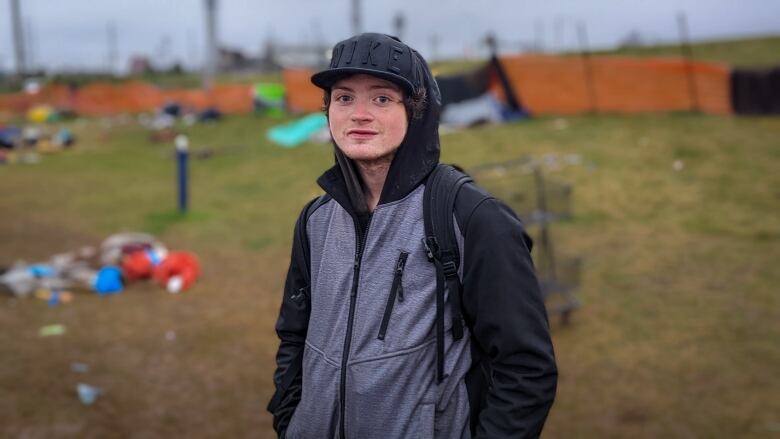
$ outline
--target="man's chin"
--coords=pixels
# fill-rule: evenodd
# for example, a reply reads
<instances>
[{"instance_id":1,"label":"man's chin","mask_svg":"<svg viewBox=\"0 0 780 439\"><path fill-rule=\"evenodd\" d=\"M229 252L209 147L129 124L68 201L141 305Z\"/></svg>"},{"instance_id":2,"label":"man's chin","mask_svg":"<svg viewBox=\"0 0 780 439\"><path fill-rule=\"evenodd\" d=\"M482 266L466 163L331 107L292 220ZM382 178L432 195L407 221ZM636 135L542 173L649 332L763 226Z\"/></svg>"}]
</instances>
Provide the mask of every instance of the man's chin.
<instances>
[{"instance_id":1,"label":"man's chin","mask_svg":"<svg viewBox=\"0 0 780 439\"><path fill-rule=\"evenodd\" d=\"M351 147L346 149L341 149L345 156L355 161L375 160L381 156L377 154L373 151L370 145L352 145Z\"/></svg>"}]
</instances>

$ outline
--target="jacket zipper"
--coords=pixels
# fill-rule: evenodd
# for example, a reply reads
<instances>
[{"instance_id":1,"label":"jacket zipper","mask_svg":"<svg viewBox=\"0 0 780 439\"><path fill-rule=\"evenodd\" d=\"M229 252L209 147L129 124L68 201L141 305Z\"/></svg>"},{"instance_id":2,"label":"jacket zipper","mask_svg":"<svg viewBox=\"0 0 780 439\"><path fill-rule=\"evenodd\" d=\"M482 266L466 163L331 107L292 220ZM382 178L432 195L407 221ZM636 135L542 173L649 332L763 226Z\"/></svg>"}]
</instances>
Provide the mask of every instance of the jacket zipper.
<instances>
[{"instance_id":1,"label":"jacket zipper","mask_svg":"<svg viewBox=\"0 0 780 439\"><path fill-rule=\"evenodd\" d=\"M377 338L381 341L385 339L387 329L394 305L396 296L398 297L399 302L404 302L404 295L402 282L402 278L409 252L401 252L395 268L395 272L386 307L380 327L379 333Z\"/></svg>"},{"instance_id":2,"label":"jacket zipper","mask_svg":"<svg viewBox=\"0 0 780 439\"><path fill-rule=\"evenodd\" d=\"M345 429L345 410L346 388L346 371L351 342L355 309L355 303L358 290L359 276L361 261L365 243L370 225L372 216L369 216L365 229L361 232L358 218L354 218L355 223L356 235L358 239L356 250L356 255L353 267L354 271L350 300L347 328L344 343L344 347L342 355L340 385L340 410L339 427L340 433L339 437L342 439L346 438Z\"/></svg>"}]
</instances>

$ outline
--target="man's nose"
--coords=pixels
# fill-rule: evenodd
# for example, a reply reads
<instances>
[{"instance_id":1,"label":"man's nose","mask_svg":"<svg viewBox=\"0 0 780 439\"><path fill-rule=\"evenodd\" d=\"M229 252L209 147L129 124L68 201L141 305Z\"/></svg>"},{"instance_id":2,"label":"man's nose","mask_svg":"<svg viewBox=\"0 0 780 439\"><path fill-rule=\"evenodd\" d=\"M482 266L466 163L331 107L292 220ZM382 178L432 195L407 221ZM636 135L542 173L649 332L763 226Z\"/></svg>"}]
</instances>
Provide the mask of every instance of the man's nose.
<instances>
[{"instance_id":1,"label":"man's nose","mask_svg":"<svg viewBox=\"0 0 780 439\"><path fill-rule=\"evenodd\" d=\"M352 121L366 121L374 119L368 102L362 99L356 99L356 100L353 106L353 110L351 115Z\"/></svg>"}]
</instances>

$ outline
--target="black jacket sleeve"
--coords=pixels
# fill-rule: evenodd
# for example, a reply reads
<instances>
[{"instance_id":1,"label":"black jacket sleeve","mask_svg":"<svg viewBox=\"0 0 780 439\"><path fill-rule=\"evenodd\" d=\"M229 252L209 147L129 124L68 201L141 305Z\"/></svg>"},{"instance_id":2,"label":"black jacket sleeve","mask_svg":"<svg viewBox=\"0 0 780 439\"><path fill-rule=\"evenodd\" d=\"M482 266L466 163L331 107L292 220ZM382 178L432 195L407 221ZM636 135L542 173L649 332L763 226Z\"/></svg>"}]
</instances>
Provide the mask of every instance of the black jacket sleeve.
<instances>
[{"instance_id":1,"label":"black jacket sleeve","mask_svg":"<svg viewBox=\"0 0 780 439\"><path fill-rule=\"evenodd\" d=\"M464 315L472 331L474 339L489 364L488 390L476 424L476 438L535 438L539 436L555 396L557 380L557 371L544 303L530 255L530 242L520 221L508 207L494 198L483 198L472 210L465 224L460 224L464 237L463 294L462 298Z\"/></svg>"},{"instance_id":2,"label":"black jacket sleeve","mask_svg":"<svg viewBox=\"0 0 780 439\"><path fill-rule=\"evenodd\" d=\"M268 410L273 416L273 426L279 437L283 437L292 416L300 400L302 385L302 359L310 313L308 245L305 228L307 206L301 214L296 224L290 263L285 284L283 297L279 315L275 328L281 342L276 357L277 368L274 374L275 393L268 406Z\"/></svg>"}]
</instances>

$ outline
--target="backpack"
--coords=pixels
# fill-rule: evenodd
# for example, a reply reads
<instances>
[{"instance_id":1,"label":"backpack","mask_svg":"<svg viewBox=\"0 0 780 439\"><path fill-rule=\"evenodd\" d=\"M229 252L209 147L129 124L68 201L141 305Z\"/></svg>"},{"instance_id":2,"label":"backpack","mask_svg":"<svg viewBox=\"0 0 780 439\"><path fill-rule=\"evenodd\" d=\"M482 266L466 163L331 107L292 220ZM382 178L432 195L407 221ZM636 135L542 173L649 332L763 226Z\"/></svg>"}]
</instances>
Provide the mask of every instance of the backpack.
<instances>
[{"instance_id":1,"label":"backpack","mask_svg":"<svg viewBox=\"0 0 780 439\"><path fill-rule=\"evenodd\" d=\"M428 178L423 197L423 209L425 237L422 241L429 261L435 265L437 282L436 293L436 319L437 379L440 383L444 378L444 300L445 286L449 293L448 300L452 313L452 332L454 340L460 340L463 336L463 321L461 309L461 282L458 272L460 261L459 250L454 228L454 211L457 194L464 184L473 182L471 177L450 165L438 164Z\"/></svg>"}]
</instances>

